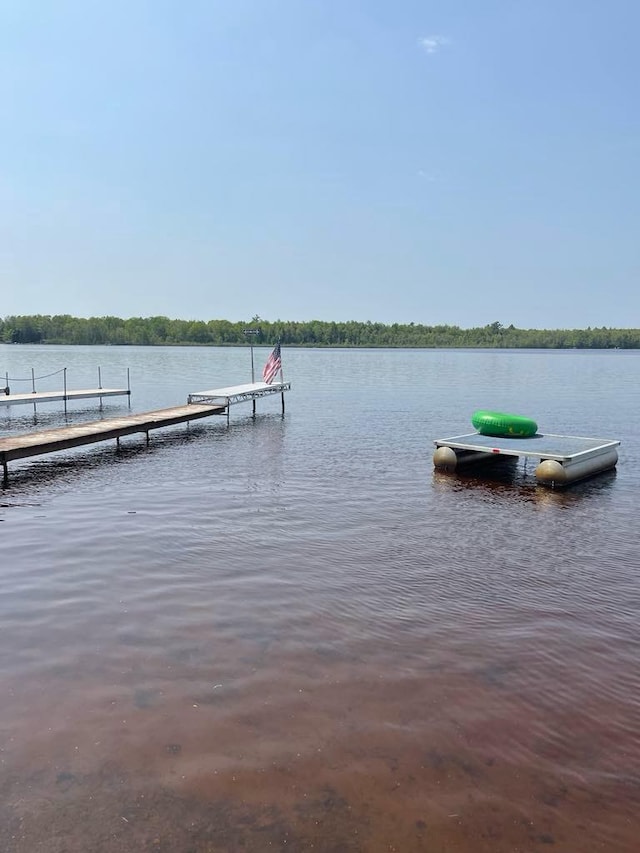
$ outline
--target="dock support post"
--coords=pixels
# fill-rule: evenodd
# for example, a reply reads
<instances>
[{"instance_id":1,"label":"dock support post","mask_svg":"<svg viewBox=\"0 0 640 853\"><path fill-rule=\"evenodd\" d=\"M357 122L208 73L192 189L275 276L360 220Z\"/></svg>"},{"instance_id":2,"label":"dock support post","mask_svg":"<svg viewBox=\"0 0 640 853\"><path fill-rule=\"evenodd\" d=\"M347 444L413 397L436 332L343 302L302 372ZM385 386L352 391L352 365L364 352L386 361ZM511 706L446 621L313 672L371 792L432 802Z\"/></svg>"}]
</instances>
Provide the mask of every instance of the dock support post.
<instances>
[{"instance_id":1,"label":"dock support post","mask_svg":"<svg viewBox=\"0 0 640 853\"><path fill-rule=\"evenodd\" d=\"M131 400L130 379L130 368L127 368L127 385L128 405L130 409L131 407Z\"/></svg>"},{"instance_id":2,"label":"dock support post","mask_svg":"<svg viewBox=\"0 0 640 853\"><path fill-rule=\"evenodd\" d=\"M116 439L117 451L121 450L120 449L120 439L117 435Z\"/></svg>"},{"instance_id":3,"label":"dock support post","mask_svg":"<svg viewBox=\"0 0 640 853\"><path fill-rule=\"evenodd\" d=\"M252 401L252 416L255 420L256 414L256 402L255 397Z\"/></svg>"},{"instance_id":4,"label":"dock support post","mask_svg":"<svg viewBox=\"0 0 640 853\"><path fill-rule=\"evenodd\" d=\"M63 370L63 378L64 400L64 409L65 417L67 414L67 382L66 380L67 370L66 366Z\"/></svg>"},{"instance_id":5,"label":"dock support post","mask_svg":"<svg viewBox=\"0 0 640 853\"><path fill-rule=\"evenodd\" d=\"M98 389L100 390L102 389L101 378L101 368L102 367L98 366ZM100 402L100 406L99 407L101 411L103 407L103 400L102 396L99 397Z\"/></svg>"},{"instance_id":6,"label":"dock support post","mask_svg":"<svg viewBox=\"0 0 640 853\"><path fill-rule=\"evenodd\" d=\"M34 368L32 366L31 370L32 374L32 393L34 394L36 393ZM34 416L36 415L37 411L35 400L34 401L33 405L34 409Z\"/></svg>"},{"instance_id":7,"label":"dock support post","mask_svg":"<svg viewBox=\"0 0 640 853\"><path fill-rule=\"evenodd\" d=\"M146 445L149 446L149 440L150 442L149 436L149 432L147 429L146 434Z\"/></svg>"},{"instance_id":8,"label":"dock support post","mask_svg":"<svg viewBox=\"0 0 640 853\"><path fill-rule=\"evenodd\" d=\"M281 406L282 415L286 414L285 413L285 399L284 392L283 390L281 394L281 398L282 408Z\"/></svg>"}]
</instances>

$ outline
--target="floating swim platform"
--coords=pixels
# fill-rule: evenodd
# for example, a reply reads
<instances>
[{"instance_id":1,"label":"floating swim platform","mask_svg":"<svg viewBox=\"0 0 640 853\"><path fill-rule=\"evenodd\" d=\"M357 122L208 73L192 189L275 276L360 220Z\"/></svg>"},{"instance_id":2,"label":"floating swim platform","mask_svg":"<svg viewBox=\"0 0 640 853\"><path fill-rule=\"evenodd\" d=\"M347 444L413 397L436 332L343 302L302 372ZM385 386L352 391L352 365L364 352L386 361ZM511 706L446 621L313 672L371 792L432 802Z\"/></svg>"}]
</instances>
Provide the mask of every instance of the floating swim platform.
<instances>
[{"instance_id":1,"label":"floating swim platform","mask_svg":"<svg viewBox=\"0 0 640 853\"><path fill-rule=\"evenodd\" d=\"M564 486L613 468L617 464L620 440L549 434L537 434L528 438L487 436L475 433L433 440L436 448L433 457L434 466L439 469L453 471L472 463L485 462L500 456L536 457L540 462L535 471L536 480L541 484L553 486Z\"/></svg>"}]
</instances>

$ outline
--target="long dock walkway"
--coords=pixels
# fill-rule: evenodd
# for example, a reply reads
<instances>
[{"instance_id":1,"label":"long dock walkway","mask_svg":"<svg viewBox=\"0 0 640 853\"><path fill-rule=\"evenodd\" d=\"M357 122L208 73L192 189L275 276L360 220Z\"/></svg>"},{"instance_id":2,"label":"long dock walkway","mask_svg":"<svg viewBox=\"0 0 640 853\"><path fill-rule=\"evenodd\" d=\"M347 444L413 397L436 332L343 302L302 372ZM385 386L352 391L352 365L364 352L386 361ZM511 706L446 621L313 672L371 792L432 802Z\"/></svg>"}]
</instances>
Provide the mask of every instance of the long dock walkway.
<instances>
[{"instance_id":1,"label":"long dock walkway","mask_svg":"<svg viewBox=\"0 0 640 853\"><path fill-rule=\"evenodd\" d=\"M206 405L188 404L186 405L108 419L10 437L0 438L0 461L2 465L4 481L8 480L8 462L112 439L119 443L120 437L136 433L146 433L148 443L150 430L179 424L215 415L225 415L225 405Z\"/></svg>"},{"instance_id":2,"label":"long dock walkway","mask_svg":"<svg viewBox=\"0 0 640 853\"><path fill-rule=\"evenodd\" d=\"M4 482L8 479L8 462L112 439L119 443L120 437L135 433L146 433L148 443L150 430L187 422L215 415L226 415L228 421L230 405L252 401L254 414L257 399L279 393L282 399L282 411L284 415L284 394L292 385L288 382L273 383L255 382L249 384L237 385L189 394L187 404L180 406L57 428L9 437L0 438L0 461L2 465ZM118 394L130 394L130 390L100 389L64 392L65 399L78 399L82 396L114 396ZM21 397L20 402L32 402L34 397L60 400L63 394L42 392L17 395L5 395L4 401Z\"/></svg>"}]
</instances>

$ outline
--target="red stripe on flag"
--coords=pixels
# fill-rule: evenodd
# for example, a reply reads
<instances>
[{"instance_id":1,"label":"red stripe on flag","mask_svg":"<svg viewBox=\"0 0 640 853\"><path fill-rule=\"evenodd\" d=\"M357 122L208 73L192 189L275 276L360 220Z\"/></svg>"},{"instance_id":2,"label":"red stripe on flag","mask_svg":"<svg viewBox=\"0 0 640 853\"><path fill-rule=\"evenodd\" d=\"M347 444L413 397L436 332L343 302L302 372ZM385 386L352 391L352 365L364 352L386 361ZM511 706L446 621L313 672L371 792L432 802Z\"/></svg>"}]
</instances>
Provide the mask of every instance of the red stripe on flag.
<instances>
[{"instance_id":1,"label":"red stripe on flag","mask_svg":"<svg viewBox=\"0 0 640 853\"><path fill-rule=\"evenodd\" d=\"M263 369L263 379L266 384L271 384L276 376L282 365L281 360L280 344L278 343L270 355Z\"/></svg>"}]
</instances>

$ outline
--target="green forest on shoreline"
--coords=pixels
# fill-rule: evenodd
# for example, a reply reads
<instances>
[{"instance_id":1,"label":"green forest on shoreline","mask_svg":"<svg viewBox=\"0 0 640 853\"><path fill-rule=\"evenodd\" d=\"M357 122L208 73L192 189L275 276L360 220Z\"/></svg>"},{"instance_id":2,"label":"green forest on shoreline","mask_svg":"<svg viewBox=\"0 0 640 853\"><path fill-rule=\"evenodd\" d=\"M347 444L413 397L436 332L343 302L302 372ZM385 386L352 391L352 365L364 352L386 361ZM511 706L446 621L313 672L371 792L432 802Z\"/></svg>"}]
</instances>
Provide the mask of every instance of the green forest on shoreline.
<instances>
[{"instance_id":1,"label":"green forest on shoreline","mask_svg":"<svg viewBox=\"0 0 640 853\"><path fill-rule=\"evenodd\" d=\"M284 345L318 347L453 348L526 348L631 349L640 348L640 329L597 328L554 330L519 329L513 325L505 326L497 321L485 326L465 329L453 325L392 324L352 321L345 322L309 321L267 321L255 316L247 321L233 322L216 318L208 321L172 319L163 316L122 318L112 316L81 318L68 315L17 315L0 318L0 342L22 344L117 345L165 346L170 345L229 346L245 345L248 340L247 329L260 330L252 336L255 344L272 345L279 341Z\"/></svg>"}]
</instances>

